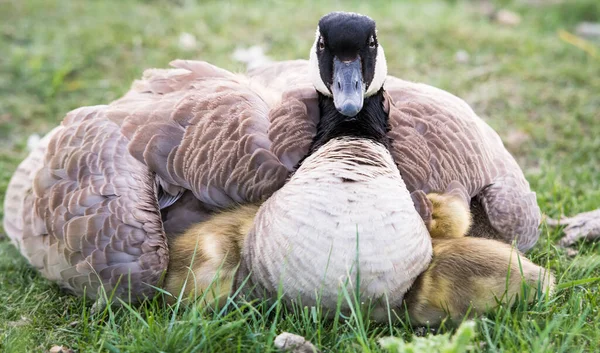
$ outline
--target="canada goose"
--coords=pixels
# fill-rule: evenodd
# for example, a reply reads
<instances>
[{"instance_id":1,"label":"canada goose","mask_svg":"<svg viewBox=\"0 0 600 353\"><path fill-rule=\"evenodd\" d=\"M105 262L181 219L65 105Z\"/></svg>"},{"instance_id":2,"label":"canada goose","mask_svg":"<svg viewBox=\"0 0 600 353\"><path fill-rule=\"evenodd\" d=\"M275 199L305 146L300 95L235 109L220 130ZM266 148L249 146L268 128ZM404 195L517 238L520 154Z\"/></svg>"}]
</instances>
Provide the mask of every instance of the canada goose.
<instances>
[{"instance_id":1,"label":"canada goose","mask_svg":"<svg viewBox=\"0 0 600 353\"><path fill-rule=\"evenodd\" d=\"M385 318L386 308L401 308L404 296L417 276L428 267L431 256L431 238L420 215L415 209L409 192L390 152L389 125L389 111L385 105L384 81L387 75L384 52L376 37L375 22L365 16L343 13L331 13L320 20L309 62L310 76L318 93L321 116L309 155L286 183L261 205L242 251L242 261L234 283L236 291L246 280L252 297L274 297L280 295L285 302L299 301L304 305L318 305L335 311L341 287L360 292L362 300L373 300L375 318ZM431 224L438 228L447 228L443 221L431 220ZM463 217L467 225L458 229L465 234L470 221L468 215ZM463 197L463 207L454 207L467 213L468 204ZM444 198L433 194L432 204L437 204ZM533 265L537 277L541 268Z\"/></svg>"},{"instance_id":2,"label":"canada goose","mask_svg":"<svg viewBox=\"0 0 600 353\"><path fill-rule=\"evenodd\" d=\"M523 252L532 249L538 238L541 215L536 198L516 161L504 147L498 134L473 112L465 101L449 93L428 85L406 81L392 76L387 76L384 83L384 99L385 109L389 114L391 146L391 152L417 208L427 223L431 220L431 204L426 201L425 194L436 192L458 196L470 205L473 221L468 234L472 236L497 239L508 244L516 240L518 249ZM246 74L256 82L275 90L285 91L291 85L308 85L317 68L306 60L294 60L271 63L251 70ZM313 75L309 76L300 73L313 70Z\"/></svg>"},{"instance_id":3,"label":"canada goose","mask_svg":"<svg viewBox=\"0 0 600 353\"><path fill-rule=\"evenodd\" d=\"M212 213L241 204L261 203L281 188L303 158L313 152L304 162L319 157L323 146L334 152L336 145L330 132L317 136L317 127L321 120L320 99L327 95L326 77L315 87L310 78L319 78L327 72L299 61L278 63L255 70L246 76L233 74L204 62L173 61L174 69L146 71L125 96L111 104L80 108L68 113L61 125L50 132L20 165L10 181L6 194L4 225L7 233L29 262L47 278L76 294L97 298L100 288L133 301L152 295L169 263L168 241L196 223L209 219ZM376 130L378 142L350 140L344 145L381 153L377 160L389 167L387 176L404 181L416 209L427 224L431 224L432 204L426 197L427 193L455 194L480 211L468 233L493 237L508 243L516 239L520 250L531 248L537 239L540 216L535 197L516 162L504 148L499 138L462 100L435 88L386 76L383 51L375 34L365 46L370 48L372 38L377 49L376 70L363 73L356 70L357 64L340 62L353 70L343 72L361 74L365 88L352 93L367 96L367 100L380 100L389 118L388 142ZM349 98L338 107L347 114L359 108L360 101L343 92L340 97ZM430 250L424 250L423 263L414 265L423 267ZM384 152L389 143L392 161ZM393 163L400 169L399 174L390 169ZM278 73L286 79L271 80ZM422 226L417 222L414 229L422 231ZM320 44L315 40L314 54ZM337 115L337 108L329 107Z\"/></svg>"}]
</instances>

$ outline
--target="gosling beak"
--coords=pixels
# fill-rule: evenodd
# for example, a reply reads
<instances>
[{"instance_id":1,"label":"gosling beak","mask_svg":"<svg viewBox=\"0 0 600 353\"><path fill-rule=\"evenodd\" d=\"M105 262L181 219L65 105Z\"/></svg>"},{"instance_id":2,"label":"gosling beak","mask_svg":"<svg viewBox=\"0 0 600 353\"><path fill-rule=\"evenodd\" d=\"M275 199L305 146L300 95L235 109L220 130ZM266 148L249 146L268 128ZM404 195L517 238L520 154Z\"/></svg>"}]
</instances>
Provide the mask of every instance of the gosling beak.
<instances>
[{"instance_id":1,"label":"gosling beak","mask_svg":"<svg viewBox=\"0 0 600 353\"><path fill-rule=\"evenodd\" d=\"M358 57L352 61L341 61L335 56L333 66L333 84L331 89L333 96L335 106L340 113L348 117L354 117L362 109L364 97L361 63Z\"/></svg>"}]
</instances>

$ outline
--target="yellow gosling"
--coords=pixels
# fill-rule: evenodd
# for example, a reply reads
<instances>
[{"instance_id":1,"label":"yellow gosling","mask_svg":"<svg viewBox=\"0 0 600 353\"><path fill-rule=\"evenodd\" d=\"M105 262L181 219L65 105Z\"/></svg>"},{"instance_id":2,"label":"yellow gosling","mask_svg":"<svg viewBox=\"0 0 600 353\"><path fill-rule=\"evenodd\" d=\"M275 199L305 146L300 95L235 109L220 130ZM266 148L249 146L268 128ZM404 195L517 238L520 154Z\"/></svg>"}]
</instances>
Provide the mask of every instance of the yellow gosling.
<instances>
[{"instance_id":1,"label":"yellow gosling","mask_svg":"<svg viewBox=\"0 0 600 353\"><path fill-rule=\"evenodd\" d=\"M433 259L427 270L419 276L405 297L405 302L412 325L437 325L447 316L456 321L460 321L469 312L473 315L481 315L501 303L512 306L517 295L521 296L522 280L531 287L527 301L531 302L535 297L538 286L546 293L553 293L555 279L552 273L533 263L509 245L495 240L469 237L449 239L432 239L433 247Z\"/></svg>"},{"instance_id":2,"label":"yellow gosling","mask_svg":"<svg viewBox=\"0 0 600 353\"><path fill-rule=\"evenodd\" d=\"M183 299L190 299L199 298L204 295L204 304L212 304L217 302L222 305L231 290L233 277L240 262L241 251L245 237L250 229L259 206L255 205L247 205L217 214L208 220L193 226L182 234L173 239L170 245L170 259L165 282L165 289L177 297L183 289Z\"/></svg>"},{"instance_id":3,"label":"yellow gosling","mask_svg":"<svg viewBox=\"0 0 600 353\"><path fill-rule=\"evenodd\" d=\"M471 215L469 207L459 198L453 195L447 194L430 193L426 195L433 207L432 214L432 218L430 224L430 234L432 238L453 238L462 237L466 235L471 225Z\"/></svg>"}]
</instances>

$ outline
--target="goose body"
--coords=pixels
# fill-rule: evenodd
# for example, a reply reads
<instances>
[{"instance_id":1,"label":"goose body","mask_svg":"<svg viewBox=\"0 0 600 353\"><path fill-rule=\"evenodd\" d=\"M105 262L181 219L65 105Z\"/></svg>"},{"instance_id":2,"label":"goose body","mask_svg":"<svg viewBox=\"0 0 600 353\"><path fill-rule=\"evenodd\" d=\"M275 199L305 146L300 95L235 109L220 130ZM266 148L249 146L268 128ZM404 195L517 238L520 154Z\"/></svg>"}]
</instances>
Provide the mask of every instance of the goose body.
<instances>
[{"instance_id":1,"label":"goose body","mask_svg":"<svg viewBox=\"0 0 600 353\"><path fill-rule=\"evenodd\" d=\"M412 200L388 150L382 145L370 140L349 138L337 138L328 142L307 158L288 182L263 204L255 219L254 226L246 241L244 264L252 271L251 281L267 291L269 297L276 296L280 287L286 301L301 300L303 305L316 305L319 301L325 308L334 309L338 301L341 287L346 287L349 292L359 289L363 298L380 299L379 305L383 310L386 297L393 306L400 306L404 294L418 275L425 270L431 258L431 239L422 219L415 209Z\"/></svg>"},{"instance_id":2,"label":"goose body","mask_svg":"<svg viewBox=\"0 0 600 353\"><path fill-rule=\"evenodd\" d=\"M328 233L329 241L346 254L354 245L333 243L333 234L356 239L356 221L367 239L380 240L375 233L387 224L397 226L401 216L409 223L395 233L412 241L424 257L395 272L401 277L365 283L379 293L379 284L399 289L398 298L426 263L432 247L422 230L431 223L432 203L425 195L434 191L456 196L467 207L477 207L483 215L469 230L470 235L490 237L509 243L515 240L522 251L531 248L537 240L540 216L535 197L516 162L504 148L497 134L471 111L464 101L432 87L386 76L383 51L373 34L363 43L373 55L361 77L363 84L347 86L361 89L349 95L330 81L336 73L358 73L355 59L341 55L336 65L347 71L334 72L329 64L317 69L314 63L326 60L314 53L322 48L318 36L310 53L313 60L276 63L239 76L204 62L177 60L169 70L147 70L124 97L108 105L79 108L69 113L17 169L7 189L4 223L7 233L23 254L44 276L76 294L97 298L101 289L135 300L155 294L154 287L170 264L173 252L169 245L193 225L211 219L211 215L241 204L264 203L244 245L242 268L250 251L249 241L278 215L292 220L306 211L294 203L286 206L296 212L286 213L278 192L296 194L296 202L312 209L315 200L297 194L297 182L330 178L313 159L334 145L336 138L366 138L349 134L354 128L352 117L337 120L344 126L323 127L322 100L332 98L338 110L349 115L363 107L359 98L378 97L387 120L373 150L384 165L385 184L369 179L355 185L342 183L337 193L328 192L338 203L355 194L371 194L372 198L398 202L396 213L377 203L386 221L377 223L363 217L367 209L360 212L345 202L346 215L340 213L341 233ZM322 198L312 212L324 212L339 205ZM378 266L393 266L400 254L388 254L385 261L370 269L374 275ZM367 250L386 247L383 240L380 246L362 243L364 257L359 253L359 263L370 256ZM275 234L292 242L301 242L288 231ZM318 234L327 235L323 214L315 220L322 220ZM349 265L340 261L336 266L337 275ZM403 228L415 226L413 240ZM362 175L358 168L347 171L355 177ZM395 237L379 234L387 239L400 246ZM373 185L386 185L386 189L370 190ZM291 176L289 189L282 188ZM314 195L322 190L315 184ZM348 236L345 229L354 229Z\"/></svg>"}]
</instances>

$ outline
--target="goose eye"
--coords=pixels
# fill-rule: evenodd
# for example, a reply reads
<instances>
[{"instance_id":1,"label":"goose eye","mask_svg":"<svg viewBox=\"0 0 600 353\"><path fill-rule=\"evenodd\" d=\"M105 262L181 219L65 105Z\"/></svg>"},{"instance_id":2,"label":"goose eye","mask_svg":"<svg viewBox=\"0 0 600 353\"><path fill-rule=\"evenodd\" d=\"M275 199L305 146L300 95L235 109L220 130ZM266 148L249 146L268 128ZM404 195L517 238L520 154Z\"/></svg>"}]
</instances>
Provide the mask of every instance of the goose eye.
<instances>
[{"instance_id":1,"label":"goose eye","mask_svg":"<svg viewBox=\"0 0 600 353\"><path fill-rule=\"evenodd\" d=\"M321 52L322 51L326 48L325 47L324 41L322 37L320 37L318 43L318 48Z\"/></svg>"},{"instance_id":2,"label":"goose eye","mask_svg":"<svg viewBox=\"0 0 600 353\"><path fill-rule=\"evenodd\" d=\"M374 48L376 47L376 43L374 37L371 36L369 40L369 46L370 48Z\"/></svg>"}]
</instances>

